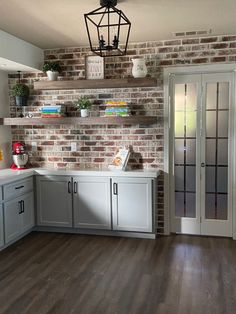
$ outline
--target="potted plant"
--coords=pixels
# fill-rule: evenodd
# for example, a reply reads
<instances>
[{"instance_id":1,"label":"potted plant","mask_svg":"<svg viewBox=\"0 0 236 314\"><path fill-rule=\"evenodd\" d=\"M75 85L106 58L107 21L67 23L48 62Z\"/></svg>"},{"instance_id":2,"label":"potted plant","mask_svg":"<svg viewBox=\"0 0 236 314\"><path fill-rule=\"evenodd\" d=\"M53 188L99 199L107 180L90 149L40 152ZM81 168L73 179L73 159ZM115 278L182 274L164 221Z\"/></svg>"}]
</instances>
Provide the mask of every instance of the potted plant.
<instances>
[{"instance_id":1,"label":"potted plant","mask_svg":"<svg viewBox=\"0 0 236 314\"><path fill-rule=\"evenodd\" d=\"M85 96L81 96L80 99L78 99L75 103L76 108L81 111L81 117L88 117L89 115L89 108L90 108L92 104L90 100Z\"/></svg>"},{"instance_id":2,"label":"potted plant","mask_svg":"<svg viewBox=\"0 0 236 314\"><path fill-rule=\"evenodd\" d=\"M20 83L18 83L14 85L12 89L12 96L16 97L15 98L16 104L18 106L26 106L27 104L28 99L29 95L29 87L27 85Z\"/></svg>"},{"instance_id":3,"label":"potted plant","mask_svg":"<svg viewBox=\"0 0 236 314\"><path fill-rule=\"evenodd\" d=\"M47 63L46 61L43 67L43 70L47 75L49 81L56 81L60 72L62 71L60 64L58 62L54 62L48 61Z\"/></svg>"}]
</instances>

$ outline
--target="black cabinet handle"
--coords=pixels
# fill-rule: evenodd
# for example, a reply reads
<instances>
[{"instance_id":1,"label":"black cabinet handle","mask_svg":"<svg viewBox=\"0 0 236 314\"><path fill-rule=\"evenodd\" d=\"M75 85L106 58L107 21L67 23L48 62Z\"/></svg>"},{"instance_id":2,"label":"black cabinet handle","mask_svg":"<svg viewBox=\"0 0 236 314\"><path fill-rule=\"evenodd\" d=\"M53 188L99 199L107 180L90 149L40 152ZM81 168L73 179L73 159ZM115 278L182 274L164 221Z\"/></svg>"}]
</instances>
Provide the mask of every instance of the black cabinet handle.
<instances>
[{"instance_id":1,"label":"black cabinet handle","mask_svg":"<svg viewBox=\"0 0 236 314\"><path fill-rule=\"evenodd\" d=\"M114 195L118 195L118 187L117 183L113 183L113 193Z\"/></svg>"},{"instance_id":2,"label":"black cabinet handle","mask_svg":"<svg viewBox=\"0 0 236 314\"><path fill-rule=\"evenodd\" d=\"M68 193L71 194L71 182L69 180L68 185Z\"/></svg>"},{"instance_id":3,"label":"black cabinet handle","mask_svg":"<svg viewBox=\"0 0 236 314\"><path fill-rule=\"evenodd\" d=\"M77 192L77 182L75 180L74 185L74 194L78 193Z\"/></svg>"},{"instance_id":4,"label":"black cabinet handle","mask_svg":"<svg viewBox=\"0 0 236 314\"><path fill-rule=\"evenodd\" d=\"M23 213L22 212L22 201L19 201L18 203L20 206L19 214Z\"/></svg>"},{"instance_id":5,"label":"black cabinet handle","mask_svg":"<svg viewBox=\"0 0 236 314\"><path fill-rule=\"evenodd\" d=\"M15 186L15 190L21 189L24 188L24 185L16 187Z\"/></svg>"},{"instance_id":6,"label":"black cabinet handle","mask_svg":"<svg viewBox=\"0 0 236 314\"><path fill-rule=\"evenodd\" d=\"M26 212L25 211L25 207L24 200L22 200L22 213Z\"/></svg>"}]
</instances>

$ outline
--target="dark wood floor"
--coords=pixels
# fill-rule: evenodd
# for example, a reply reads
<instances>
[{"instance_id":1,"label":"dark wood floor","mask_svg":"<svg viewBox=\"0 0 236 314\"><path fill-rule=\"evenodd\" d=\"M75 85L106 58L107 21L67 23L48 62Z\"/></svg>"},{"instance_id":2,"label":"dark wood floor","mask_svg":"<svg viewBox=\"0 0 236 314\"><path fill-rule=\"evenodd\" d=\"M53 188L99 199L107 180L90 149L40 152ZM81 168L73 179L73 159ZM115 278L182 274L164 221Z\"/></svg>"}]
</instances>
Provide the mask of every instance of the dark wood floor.
<instances>
[{"instance_id":1,"label":"dark wood floor","mask_svg":"<svg viewBox=\"0 0 236 314\"><path fill-rule=\"evenodd\" d=\"M58 234L40 233L33 233L0 253L0 314L35 314L39 313L62 314L76 313L85 314L95 313L102 314L144 314L149 313L168 314L217 314L236 313L236 241L228 239L182 236L161 237L156 240L146 240L122 238Z\"/></svg>"}]
</instances>

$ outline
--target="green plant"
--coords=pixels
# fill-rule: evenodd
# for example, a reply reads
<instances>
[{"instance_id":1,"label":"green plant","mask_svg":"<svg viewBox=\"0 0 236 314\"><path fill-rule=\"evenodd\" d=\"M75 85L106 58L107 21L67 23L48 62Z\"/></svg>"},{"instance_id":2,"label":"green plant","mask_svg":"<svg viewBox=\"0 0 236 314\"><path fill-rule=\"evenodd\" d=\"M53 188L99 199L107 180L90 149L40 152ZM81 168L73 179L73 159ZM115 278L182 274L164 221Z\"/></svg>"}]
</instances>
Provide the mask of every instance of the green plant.
<instances>
[{"instance_id":1,"label":"green plant","mask_svg":"<svg viewBox=\"0 0 236 314\"><path fill-rule=\"evenodd\" d=\"M54 72L59 72L59 74L62 70L60 64L57 62L52 62L48 61L47 63L46 61L43 67L43 72L51 71Z\"/></svg>"},{"instance_id":2,"label":"green plant","mask_svg":"<svg viewBox=\"0 0 236 314\"><path fill-rule=\"evenodd\" d=\"M18 83L14 85L12 89L12 96L25 96L25 97L29 96L29 87L27 85L20 83Z\"/></svg>"},{"instance_id":3,"label":"green plant","mask_svg":"<svg viewBox=\"0 0 236 314\"><path fill-rule=\"evenodd\" d=\"M88 109L90 108L92 104L90 100L85 96L81 96L80 99L78 99L75 103L75 107L80 110L83 109Z\"/></svg>"}]
</instances>

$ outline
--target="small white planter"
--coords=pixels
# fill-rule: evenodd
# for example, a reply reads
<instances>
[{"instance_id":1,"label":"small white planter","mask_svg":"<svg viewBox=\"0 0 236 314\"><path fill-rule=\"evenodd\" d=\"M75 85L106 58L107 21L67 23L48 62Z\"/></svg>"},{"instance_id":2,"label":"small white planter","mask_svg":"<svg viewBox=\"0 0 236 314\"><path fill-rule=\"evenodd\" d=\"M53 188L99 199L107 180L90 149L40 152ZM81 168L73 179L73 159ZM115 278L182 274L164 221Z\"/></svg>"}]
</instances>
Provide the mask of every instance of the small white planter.
<instances>
[{"instance_id":1,"label":"small white planter","mask_svg":"<svg viewBox=\"0 0 236 314\"><path fill-rule=\"evenodd\" d=\"M82 109L80 110L81 112L81 117L88 117L89 115L89 110L87 109Z\"/></svg>"},{"instance_id":2,"label":"small white planter","mask_svg":"<svg viewBox=\"0 0 236 314\"><path fill-rule=\"evenodd\" d=\"M59 72L48 71L46 72L47 74L48 80L51 81L57 81L59 73Z\"/></svg>"}]
</instances>

